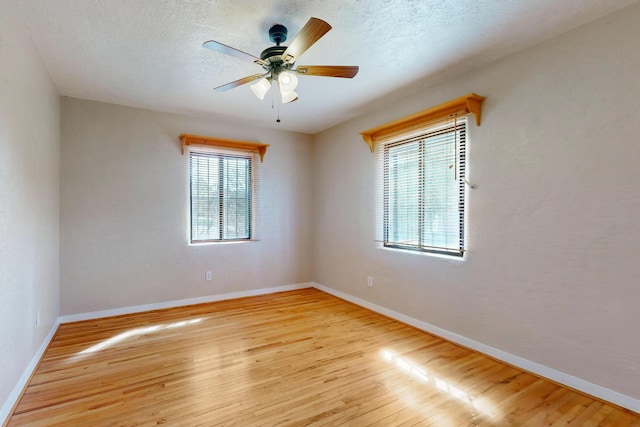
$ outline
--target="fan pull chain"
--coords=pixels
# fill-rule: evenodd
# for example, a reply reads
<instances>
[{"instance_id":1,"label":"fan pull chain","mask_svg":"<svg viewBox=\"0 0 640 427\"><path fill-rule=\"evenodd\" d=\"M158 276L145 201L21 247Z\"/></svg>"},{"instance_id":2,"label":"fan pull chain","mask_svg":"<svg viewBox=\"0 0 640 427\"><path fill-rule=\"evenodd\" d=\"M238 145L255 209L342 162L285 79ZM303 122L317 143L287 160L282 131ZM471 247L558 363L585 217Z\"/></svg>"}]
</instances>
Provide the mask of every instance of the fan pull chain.
<instances>
[{"instance_id":1,"label":"fan pull chain","mask_svg":"<svg viewBox=\"0 0 640 427\"><path fill-rule=\"evenodd\" d=\"M277 116L276 123L280 123L280 121L281 121L279 116L280 110L280 104L276 102L275 101L275 96L276 91L271 91L272 93L272 109L276 108L275 107L275 104L277 104Z\"/></svg>"}]
</instances>

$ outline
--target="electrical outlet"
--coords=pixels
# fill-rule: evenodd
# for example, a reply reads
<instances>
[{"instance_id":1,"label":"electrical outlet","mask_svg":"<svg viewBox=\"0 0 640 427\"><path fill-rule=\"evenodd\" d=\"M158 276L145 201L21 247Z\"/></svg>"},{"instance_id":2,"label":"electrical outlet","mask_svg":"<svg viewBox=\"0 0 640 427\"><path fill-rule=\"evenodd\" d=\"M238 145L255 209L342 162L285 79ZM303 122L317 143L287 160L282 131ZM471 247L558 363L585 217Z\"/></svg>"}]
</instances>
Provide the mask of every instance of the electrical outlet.
<instances>
[{"instance_id":1,"label":"electrical outlet","mask_svg":"<svg viewBox=\"0 0 640 427\"><path fill-rule=\"evenodd\" d=\"M211 281L212 279L212 271L206 271L205 276L205 280L207 281Z\"/></svg>"},{"instance_id":2,"label":"electrical outlet","mask_svg":"<svg viewBox=\"0 0 640 427\"><path fill-rule=\"evenodd\" d=\"M373 277L371 276L367 276L367 286L369 287L373 287Z\"/></svg>"}]
</instances>

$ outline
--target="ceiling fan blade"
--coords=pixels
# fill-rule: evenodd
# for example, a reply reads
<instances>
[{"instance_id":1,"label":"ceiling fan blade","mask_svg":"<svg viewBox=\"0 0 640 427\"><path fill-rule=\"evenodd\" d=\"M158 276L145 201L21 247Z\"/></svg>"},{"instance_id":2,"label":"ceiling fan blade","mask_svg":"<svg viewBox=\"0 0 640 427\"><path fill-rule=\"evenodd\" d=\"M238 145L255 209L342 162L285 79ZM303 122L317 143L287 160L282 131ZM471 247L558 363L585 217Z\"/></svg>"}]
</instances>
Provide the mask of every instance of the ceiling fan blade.
<instances>
[{"instance_id":1,"label":"ceiling fan blade","mask_svg":"<svg viewBox=\"0 0 640 427\"><path fill-rule=\"evenodd\" d=\"M298 66L295 71L299 74L305 75L320 76L332 77L349 78L353 78L357 74L359 70L359 66Z\"/></svg>"},{"instance_id":2,"label":"ceiling fan blade","mask_svg":"<svg viewBox=\"0 0 640 427\"><path fill-rule=\"evenodd\" d=\"M222 53L246 60L250 60L261 65L267 64L261 59L243 51L237 49L218 42L214 40L210 40L203 43L203 47L213 51Z\"/></svg>"},{"instance_id":3,"label":"ceiling fan blade","mask_svg":"<svg viewBox=\"0 0 640 427\"><path fill-rule=\"evenodd\" d=\"M299 57L310 47L332 28L328 23L320 19L312 17L309 20L297 35L285 51L282 56L285 63L292 64Z\"/></svg>"},{"instance_id":4,"label":"ceiling fan blade","mask_svg":"<svg viewBox=\"0 0 640 427\"><path fill-rule=\"evenodd\" d=\"M214 88L214 90L219 91L226 91L245 84L252 82L261 78L269 74L268 72L264 74L256 74L249 76L243 78L223 85Z\"/></svg>"}]
</instances>

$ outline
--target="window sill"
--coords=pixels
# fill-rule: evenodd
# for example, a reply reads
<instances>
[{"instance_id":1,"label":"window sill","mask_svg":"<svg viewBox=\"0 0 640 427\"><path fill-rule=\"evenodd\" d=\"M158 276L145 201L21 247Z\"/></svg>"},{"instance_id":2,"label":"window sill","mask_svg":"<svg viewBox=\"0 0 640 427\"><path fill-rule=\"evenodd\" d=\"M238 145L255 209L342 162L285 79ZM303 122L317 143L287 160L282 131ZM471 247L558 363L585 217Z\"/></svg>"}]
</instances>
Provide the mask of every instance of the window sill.
<instances>
[{"instance_id":1,"label":"window sill","mask_svg":"<svg viewBox=\"0 0 640 427\"><path fill-rule=\"evenodd\" d=\"M411 256L425 257L435 258L448 261L454 262L454 263L467 261L466 260L468 256L466 250L462 256L450 255L438 253L424 251L412 250L391 247L385 246L381 243L378 243L376 249L387 251L400 254L405 254Z\"/></svg>"},{"instance_id":2,"label":"window sill","mask_svg":"<svg viewBox=\"0 0 640 427\"><path fill-rule=\"evenodd\" d=\"M198 247L202 246L223 245L228 245L243 244L256 242L260 241L257 239L247 239L243 240L239 240L219 241L195 242L188 242L188 246Z\"/></svg>"}]
</instances>

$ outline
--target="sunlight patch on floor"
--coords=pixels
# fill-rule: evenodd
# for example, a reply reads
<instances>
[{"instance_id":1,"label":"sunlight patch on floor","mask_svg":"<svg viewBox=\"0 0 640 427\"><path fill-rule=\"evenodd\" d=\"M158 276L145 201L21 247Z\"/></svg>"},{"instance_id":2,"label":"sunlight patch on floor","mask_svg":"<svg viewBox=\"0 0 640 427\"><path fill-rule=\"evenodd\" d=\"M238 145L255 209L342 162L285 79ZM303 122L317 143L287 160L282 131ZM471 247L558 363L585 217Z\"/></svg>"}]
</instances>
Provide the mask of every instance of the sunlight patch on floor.
<instances>
[{"instance_id":1,"label":"sunlight patch on floor","mask_svg":"<svg viewBox=\"0 0 640 427\"><path fill-rule=\"evenodd\" d=\"M497 419L497 415L491 403L485 398L475 398L471 395L458 387L454 386L442 378L433 374L407 358L401 356L389 349L382 349L381 356L384 361L395 366L399 370L404 372L420 382L425 384L429 384L434 387L464 403L471 408L479 411L493 419Z\"/></svg>"},{"instance_id":2,"label":"sunlight patch on floor","mask_svg":"<svg viewBox=\"0 0 640 427\"><path fill-rule=\"evenodd\" d=\"M129 330L114 336L86 349L78 353L78 355L85 355L97 352L105 349L130 338L144 335L164 330L172 329L194 324L201 322L204 318L198 318L189 320L181 321L165 325L156 325Z\"/></svg>"}]
</instances>

